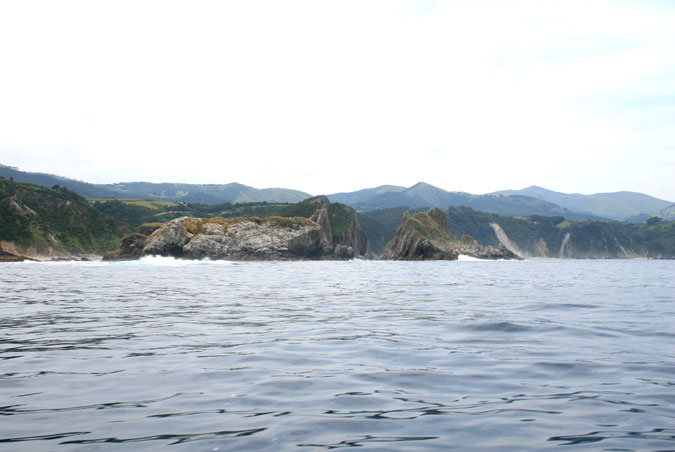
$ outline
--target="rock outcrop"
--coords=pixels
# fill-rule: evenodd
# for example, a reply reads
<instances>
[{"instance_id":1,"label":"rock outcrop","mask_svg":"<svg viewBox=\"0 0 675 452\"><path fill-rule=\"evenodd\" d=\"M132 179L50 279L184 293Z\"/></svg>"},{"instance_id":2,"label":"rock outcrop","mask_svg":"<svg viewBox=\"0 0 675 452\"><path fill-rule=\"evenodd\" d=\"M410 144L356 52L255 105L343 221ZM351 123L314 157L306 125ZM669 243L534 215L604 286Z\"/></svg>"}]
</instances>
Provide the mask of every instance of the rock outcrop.
<instances>
[{"instance_id":1,"label":"rock outcrop","mask_svg":"<svg viewBox=\"0 0 675 452\"><path fill-rule=\"evenodd\" d=\"M105 260L121 260L136 259L148 255L158 255L189 259L260 260L343 259L368 256L370 252L367 238L361 229L354 209L338 204L332 204L324 197L317 197L289 207L287 214L298 214L291 216L275 216L267 218L250 217L236 218L200 218L182 217L163 224L148 235L139 230L123 239L118 250L105 256Z\"/></svg>"},{"instance_id":2,"label":"rock outcrop","mask_svg":"<svg viewBox=\"0 0 675 452\"><path fill-rule=\"evenodd\" d=\"M382 256L383 259L406 260L456 260L460 254L483 259L519 259L519 257L504 247L482 246L470 236L464 235L459 241L447 228L445 213L436 207L426 212L420 212L411 216L409 212L405 212L395 236L387 245Z\"/></svg>"},{"instance_id":3,"label":"rock outcrop","mask_svg":"<svg viewBox=\"0 0 675 452\"><path fill-rule=\"evenodd\" d=\"M303 202L316 205L316 210L310 218L321 226L325 242L324 252L328 255L333 255L338 258L348 258L370 257L371 253L367 237L361 228L356 213L351 207L338 203L331 203L326 196L320 196Z\"/></svg>"}]
</instances>

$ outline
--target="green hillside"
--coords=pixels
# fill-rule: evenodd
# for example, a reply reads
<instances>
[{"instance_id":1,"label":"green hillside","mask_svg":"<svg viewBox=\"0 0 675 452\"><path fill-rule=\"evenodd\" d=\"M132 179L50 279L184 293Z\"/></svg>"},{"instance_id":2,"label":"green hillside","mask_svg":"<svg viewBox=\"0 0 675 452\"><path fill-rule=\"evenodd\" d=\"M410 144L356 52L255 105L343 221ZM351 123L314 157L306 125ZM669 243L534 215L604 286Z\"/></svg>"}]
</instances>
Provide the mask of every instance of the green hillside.
<instances>
[{"instance_id":1,"label":"green hillside","mask_svg":"<svg viewBox=\"0 0 675 452\"><path fill-rule=\"evenodd\" d=\"M561 216L551 216L534 215L519 217L478 211L467 207L452 207L447 210L447 226L449 231L457 237L468 235L474 238L483 246L497 246L501 243L492 224L498 225L510 240L515 244L525 257L615 258L621 257L675 258L675 221L669 221L653 218L644 224L608 221L580 220L567 220ZM406 208L391 208L359 213L359 219L370 240L374 252L380 254L388 242L393 238Z\"/></svg>"},{"instance_id":2,"label":"green hillside","mask_svg":"<svg viewBox=\"0 0 675 452\"><path fill-rule=\"evenodd\" d=\"M355 213L352 208L341 203L331 203L325 196L317 196L292 205L286 206L278 210L276 214L283 217L303 217L308 218L315 214L318 208L323 204L327 207L329 223L333 234L339 234L343 233L350 223L352 215Z\"/></svg>"},{"instance_id":3,"label":"green hillside","mask_svg":"<svg viewBox=\"0 0 675 452\"><path fill-rule=\"evenodd\" d=\"M49 188L0 179L0 239L4 251L13 254L27 255L101 254L116 247L120 239L130 230L127 226L95 209L81 196L67 188L56 186Z\"/></svg>"},{"instance_id":4,"label":"green hillside","mask_svg":"<svg viewBox=\"0 0 675 452\"><path fill-rule=\"evenodd\" d=\"M653 220L647 223L610 222L602 221L570 221L560 217L531 216L525 217L515 217L481 212L468 208L449 208L448 213L448 227L454 234L469 234L484 245L498 245L500 241L492 224L498 225L526 256L541 257L606 258L628 257L675 258L675 221Z\"/></svg>"},{"instance_id":5,"label":"green hillside","mask_svg":"<svg viewBox=\"0 0 675 452\"><path fill-rule=\"evenodd\" d=\"M133 228L149 222L159 222L163 223L179 217L185 216L207 218L217 216L227 218L246 216L268 217L274 215L281 209L288 206L288 204L259 202L210 204L180 203L164 201L128 199L98 199L90 201L93 207L101 212L111 216Z\"/></svg>"}]
</instances>

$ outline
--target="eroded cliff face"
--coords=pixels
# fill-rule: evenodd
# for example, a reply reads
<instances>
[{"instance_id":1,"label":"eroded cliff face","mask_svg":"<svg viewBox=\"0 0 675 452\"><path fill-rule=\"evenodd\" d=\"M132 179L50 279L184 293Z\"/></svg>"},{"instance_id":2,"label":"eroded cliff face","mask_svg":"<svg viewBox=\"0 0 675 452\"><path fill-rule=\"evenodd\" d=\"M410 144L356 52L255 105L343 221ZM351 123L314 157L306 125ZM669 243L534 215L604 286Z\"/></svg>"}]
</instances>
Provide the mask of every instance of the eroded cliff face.
<instances>
[{"instance_id":1,"label":"eroded cliff face","mask_svg":"<svg viewBox=\"0 0 675 452\"><path fill-rule=\"evenodd\" d=\"M517 255L502 246L496 247L489 246L483 247L475 240L469 236L465 235L459 240L453 236L447 228L445 213L437 207L426 212L421 212L411 216L408 212L405 212L400 225L394 237L385 248L382 259L407 260L456 260L460 254L483 259L520 259Z\"/></svg>"},{"instance_id":2,"label":"eroded cliff face","mask_svg":"<svg viewBox=\"0 0 675 452\"><path fill-rule=\"evenodd\" d=\"M349 207L340 205L335 207L324 198L320 197L306 201L299 210L313 213L309 218L276 216L267 218L250 217L229 219L216 217L212 218L198 218L182 217L164 224L148 235L137 232L125 238L117 251L106 256L106 260L136 259L149 255L157 255L191 259L258 260L341 259L365 257L369 254L368 242L358 223L355 212Z\"/></svg>"},{"instance_id":3,"label":"eroded cliff face","mask_svg":"<svg viewBox=\"0 0 675 452\"><path fill-rule=\"evenodd\" d=\"M328 255L333 255L338 258L370 258L372 254L367 237L360 225L356 213L351 207L338 203L331 203L324 195L305 201L316 204L317 208L315 212L310 218L321 226L326 246L324 252Z\"/></svg>"}]
</instances>

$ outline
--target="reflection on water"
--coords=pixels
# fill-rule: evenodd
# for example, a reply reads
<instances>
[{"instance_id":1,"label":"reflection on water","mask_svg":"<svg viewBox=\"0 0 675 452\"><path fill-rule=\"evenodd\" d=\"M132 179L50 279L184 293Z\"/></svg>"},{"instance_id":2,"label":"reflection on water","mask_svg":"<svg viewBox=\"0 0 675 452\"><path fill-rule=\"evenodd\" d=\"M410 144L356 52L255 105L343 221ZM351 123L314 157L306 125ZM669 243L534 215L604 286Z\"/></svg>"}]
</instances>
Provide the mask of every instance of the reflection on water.
<instances>
[{"instance_id":1,"label":"reflection on water","mask_svg":"<svg viewBox=\"0 0 675 452\"><path fill-rule=\"evenodd\" d=\"M322 450L358 447L362 450L560 450L675 450L675 299L674 262L640 261L532 261L386 262L367 261L234 263L148 258L132 263L20 263L0 265L0 450L68 450L244 450L257 451Z\"/></svg>"}]
</instances>

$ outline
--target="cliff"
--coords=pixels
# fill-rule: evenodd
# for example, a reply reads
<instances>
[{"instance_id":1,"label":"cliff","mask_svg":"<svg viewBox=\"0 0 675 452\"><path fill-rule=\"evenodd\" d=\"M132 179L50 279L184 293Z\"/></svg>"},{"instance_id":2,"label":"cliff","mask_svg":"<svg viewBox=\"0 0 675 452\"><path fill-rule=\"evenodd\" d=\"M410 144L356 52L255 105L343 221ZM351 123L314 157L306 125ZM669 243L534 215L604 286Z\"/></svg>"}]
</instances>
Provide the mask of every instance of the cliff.
<instances>
[{"instance_id":1,"label":"cliff","mask_svg":"<svg viewBox=\"0 0 675 452\"><path fill-rule=\"evenodd\" d=\"M129 230L125 225L91 207L87 201L79 195L65 188L56 186L51 189L30 184L20 183L0 178L0 261L31 259L43 260L57 258L95 258L114 248Z\"/></svg>"},{"instance_id":2,"label":"cliff","mask_svg":"<svg viewBox=\"0 0 675 452\"><path fill-rule=\"evenodd\" d=\"M105 256L105 260L136 259L146 255L158 255L192 259L257 260L342 259L369 256L368 239L361 230L355 211L347 206L331 204L326 198L318 197L288 207L281 215L264 218L253 217L231 218L200 218L182 217L165 223L153 231L138 231L124 238L118 250Z\"/></svg>"},{"instance_id":3,"label":"cliff","mask_svg":"<svg viewBox=\"0 0 675 452\"><path fill-rule=\"evenodd\" d=\"M517 255L503 247L482 246L470 236L464 235L459 241L447 228L445 213L436 207L426 212L420 212L411 216L406 210L393 239L387 244L382 255L383 259L406 260L456 260L460 254L486 259L518 259Z\"/></svg>"}]
</instances>

